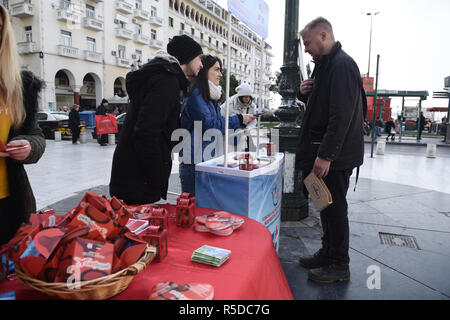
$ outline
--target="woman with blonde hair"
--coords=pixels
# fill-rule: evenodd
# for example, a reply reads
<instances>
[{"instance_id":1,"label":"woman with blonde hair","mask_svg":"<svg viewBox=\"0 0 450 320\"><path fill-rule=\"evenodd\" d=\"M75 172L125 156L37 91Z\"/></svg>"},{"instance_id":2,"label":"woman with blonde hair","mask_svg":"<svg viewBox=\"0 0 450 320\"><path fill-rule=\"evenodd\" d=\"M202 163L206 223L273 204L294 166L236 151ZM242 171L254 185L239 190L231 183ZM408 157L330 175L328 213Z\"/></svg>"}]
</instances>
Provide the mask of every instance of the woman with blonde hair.
<instances>
[{"instance_id":1,"label":"woman with blonde hair","mask_svg":"<svg viewBox=\"0 0 450 320\"><path fill-rule=\"evenodd\" d=\"M0 135L0 245L9 241L23 222L28 222L30 213L36 212L36 202L26 173L24 169L24 164L32 164L37 162L45 151L45 140L42 132L38 125L36 116L38 109L38 95L43 86L43 82L35 77L31 72L20 72L18 55L12 28L6 8L0 3Z\"/></svg>"}]
</instances>

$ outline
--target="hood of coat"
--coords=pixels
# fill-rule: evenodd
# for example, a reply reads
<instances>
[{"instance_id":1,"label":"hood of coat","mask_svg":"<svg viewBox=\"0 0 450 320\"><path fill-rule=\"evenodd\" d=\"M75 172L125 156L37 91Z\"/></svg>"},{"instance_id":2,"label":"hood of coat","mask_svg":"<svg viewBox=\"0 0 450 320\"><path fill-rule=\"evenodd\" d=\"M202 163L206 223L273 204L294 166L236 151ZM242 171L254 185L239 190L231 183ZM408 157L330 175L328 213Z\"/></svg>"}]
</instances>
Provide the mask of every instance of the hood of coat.
<instances>
[{"instance_id":1,"label":"hood of coat","mask_svg":"<svg viewBox=\"0 0 450 320\"><path fill-rule=\"evenodd\" d=\"M161 51L153 59L138 70L128 73L126 77L126 88L130 99L134 98L143 83L147 83L153 79L157 79L162 74L168 73L176 76L179 82L181 90L186 91L189 83L181 68L177 59L165 52Z\"/></svg>"},{"instance_id":2,"label":"hood of coat","mask_svg":"<svg viewBox=\"0 0 450 320\"><path fill-rule=\"evenodd\" d=\"M253 107L253 101L251 100L246 104L242 103L239 96L237 95L236 95L232 97L232 103L234 107L234 108L240 111L244 111L248 109ZM245 111L244 113L246 113Z\"/></svg>"},{"instance_id":3,"label":"hood of coat","mask_svg":"<svg viewBox=\"0 0 450 320\"><path fill-rule=\"evenodd\" d=\"M36 114L38 111L39 105L37 103L40 91L45 87L45 83L31 72L29 71L22 71L21 74L22 79L23 95L23 100L24 106L26 113L26 117L20 131L23 132L27 132L32 129L35 125L36 119Z\"/></svg>"}]
</instances>

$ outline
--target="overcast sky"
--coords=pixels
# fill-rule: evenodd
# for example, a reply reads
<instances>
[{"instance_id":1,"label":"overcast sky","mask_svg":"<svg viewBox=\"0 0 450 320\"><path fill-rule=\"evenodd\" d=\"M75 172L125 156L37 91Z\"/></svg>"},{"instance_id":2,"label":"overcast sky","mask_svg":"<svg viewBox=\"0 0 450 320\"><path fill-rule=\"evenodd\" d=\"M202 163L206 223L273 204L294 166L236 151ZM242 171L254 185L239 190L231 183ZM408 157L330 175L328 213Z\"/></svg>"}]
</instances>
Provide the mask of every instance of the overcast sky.
<instances>
[{"instance_id":1,"label":"overcast sky","mask_svg":"<svg viewBox=\"0 0 450 320\"><path fill-rule=\"evenodd\" d=\"M423 103L423 107L442 106L447 107L448 100L431 98L433 91L442 91L444 86L444 78L450 75L450 0L306 0L300 0L299 30L303 28L308 22L319 16L324 16L332 23L336 39L341 42L344 50L354 58L360 69L361 73L367 73L369 52L370 17L364 13L371 12L381 12L373 18L372 47L370 75L375 77L376 67L376 56L380 53L379 83L378 88L392 90L427 90L431 96ZM272 46L274 54L272 72L279 71L283 62L284 6L285 0L265 0L270 8L268 43ZM393 113L396 113L397 106L401 107L401 99L392 101ZM223 8L228 8L226 0L216 0ZM406 101L407 106L416 104L416 100ZM312 59L309 55L305 54L304 59L306 63Z\"/></svg>"}]
</instances>

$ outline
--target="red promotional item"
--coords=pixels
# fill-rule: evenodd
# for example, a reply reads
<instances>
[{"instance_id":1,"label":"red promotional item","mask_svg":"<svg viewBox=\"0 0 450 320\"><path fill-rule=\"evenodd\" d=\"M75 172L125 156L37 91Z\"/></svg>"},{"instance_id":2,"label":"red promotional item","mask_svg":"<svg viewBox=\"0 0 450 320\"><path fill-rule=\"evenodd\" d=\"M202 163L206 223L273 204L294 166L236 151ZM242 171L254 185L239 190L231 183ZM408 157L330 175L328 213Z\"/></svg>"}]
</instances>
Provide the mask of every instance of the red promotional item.
<instances>
[{"instance_id":1,"label":"red promotional item","mask_svg":"<svg viewBox=\"0 0 450 320\"><path fill-rule=\"evenodd\" d=\"M149 300L212 300L214 296L214 289L212 285L208 284L198 283L194 283L180 284L172 282L160 282L153 288L149 298Z\"/></svg>"},{"instance_id":2,"label":"red promotional item","mask_svg":"<svg viewBox=\"0 0 450 320\"><path fill-rule=\"evenodd\" d=\"M176 220L177 226L190 226L193 224L195 217L195 208L196 198L191 195L192 194L186 193L182 193L177 200L176 211Z\"/></svg>"},{"instance_id":3,"label":"red promotional item","mask_svg":"<svg viewBox=\"0 0 450 320\"><path fill-rule=\"evenodd\" d=\"M13 261L17 264L19 261L19 259L22 254L32 242L34 237L40 230L40 225L32 225L28 224L22 226L16 233L12 239L8 243L8 258Z\"/></svg>"},{"instance_id":4,"label":"red promotional item","mask_svg":"<svg viewBox=\"0 0 450 320\"><path fill-rule=\"evenodd\" d=\"M148 219L150 225L162 227L161 228L168 231L168 223L169 225L168 218L168 214L166 209L160 208L152 208L150 215Z\"/></svg>"},{"instance_id":5,"label":"red promotional item","mask_svg":"<svg viewBox=\"0 0 450 320\"><path fill-rule=\"evenodd\" d=\"M90 227L92 232L96 231L101 235L102 239L97 240L106 240L115 230L113 222L109 217L102 213L94 207L89 204L84 206L82 210L74 217L68 227L71 231L72 230L81 226L86 226Z\"/></svg>"},{"instance_id":6,"label":"red promotional item","mask_svg":"<svg viewBox=\"0 0 450 320\"><path fill-rule=\"evenodd\" d=\"M155 258L156 261L162 261L168 253L167 236L167 230L162 230L154 226L148 226L140 235L148 244L157 248L157 254Z\"/></svg>"},{"instance_id":7,"label":"red promotional item","mask_svg":"<svg viewBox=\"0 0 450 320\"><path fill-rule=\"evenodd\" d=\"M195 219L197 223L195 226L195 230L199 232L210 232L216 235L223 236L227 236L233 233L234 230L239 228L244 222L244 219L236 215L224 211L219 211L209 215L197 216Z\"/></svg>"},{"instance_id":8,"label":"red promotional item","mask_svg":"<svg viewBox=\"0 0 450 320\"><path fill-rule=\"evenodd\" d=\"M114 248L113 244L91 240L83 238L77 238L69 244L61 258L57 276L55 280L57 282L65 282L71 280L74 282L79 281L86 281L96 279L111 274L113 262Z\"/></svg>"},{"instance_id":9,"label":"red promotional item","mask_svg":"<svg viewBox=\"0 0 450 320\"><path fill-rule=\"evenodd\" d=\"M114 114L107 114L105 115L96 115L95 118L95 122L97 131L97 135L109 134L118 133L118 129L117 120Z\"/></svg>"}]
</instances>

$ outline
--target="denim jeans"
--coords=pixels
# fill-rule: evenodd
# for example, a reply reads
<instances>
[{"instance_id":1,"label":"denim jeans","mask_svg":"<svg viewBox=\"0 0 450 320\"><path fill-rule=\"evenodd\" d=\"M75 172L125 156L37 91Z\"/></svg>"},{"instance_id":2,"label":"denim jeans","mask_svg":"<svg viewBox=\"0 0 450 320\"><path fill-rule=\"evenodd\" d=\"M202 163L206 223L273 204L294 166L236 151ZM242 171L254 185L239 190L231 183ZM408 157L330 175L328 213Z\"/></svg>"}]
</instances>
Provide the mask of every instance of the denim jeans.
<instances>
[{"instance_id":1,"label":"denim jeans","mask_svg":"<svg viewBox=\"0 0 450 320\"><path fill-rule=\"evenodd\" d=\"M180 163L179 168L179 173L181 184L182 192L186 192L195 195L195 164L186 164Z\"/></svg>"}]
</instances>

